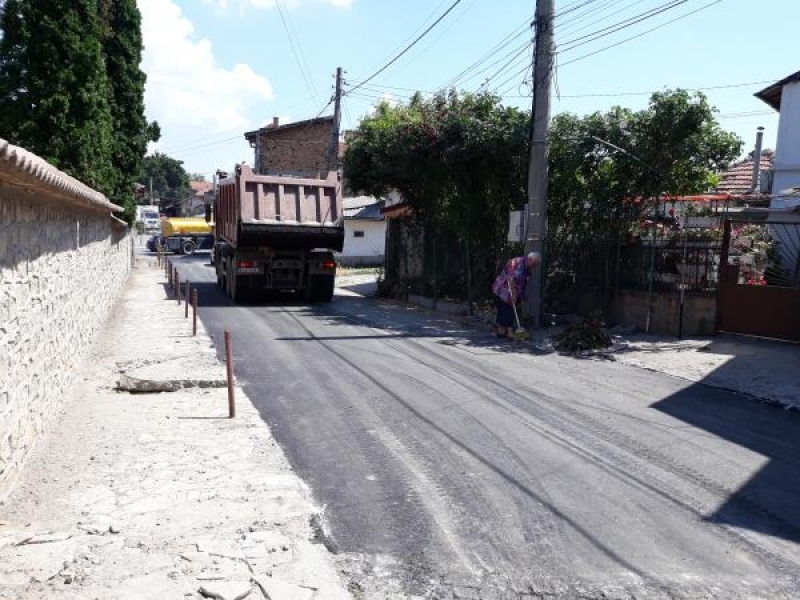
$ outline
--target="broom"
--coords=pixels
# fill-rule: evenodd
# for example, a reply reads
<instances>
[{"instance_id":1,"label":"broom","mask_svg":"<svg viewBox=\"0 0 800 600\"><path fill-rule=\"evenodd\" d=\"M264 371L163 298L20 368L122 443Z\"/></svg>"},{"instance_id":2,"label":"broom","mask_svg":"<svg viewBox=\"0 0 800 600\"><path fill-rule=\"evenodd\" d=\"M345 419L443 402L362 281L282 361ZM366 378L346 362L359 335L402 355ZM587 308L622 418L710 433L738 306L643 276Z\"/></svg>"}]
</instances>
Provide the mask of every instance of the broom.
<instances>
[{"instance_id":1,"label":"broom","mask_svg":"<svg viewBox=\"0 0 800 600\"><path fill-rule=\"evenodd\" d=\"M513 335L514 341L524 341L528 339L529 335L527 331L521 326L518 315L516 307L516 302L514 301L512 288L511 287L510 280L507 280L507 284L509 289L512 307L515 319L516 327Z\"/></svg>"}]
</instances>

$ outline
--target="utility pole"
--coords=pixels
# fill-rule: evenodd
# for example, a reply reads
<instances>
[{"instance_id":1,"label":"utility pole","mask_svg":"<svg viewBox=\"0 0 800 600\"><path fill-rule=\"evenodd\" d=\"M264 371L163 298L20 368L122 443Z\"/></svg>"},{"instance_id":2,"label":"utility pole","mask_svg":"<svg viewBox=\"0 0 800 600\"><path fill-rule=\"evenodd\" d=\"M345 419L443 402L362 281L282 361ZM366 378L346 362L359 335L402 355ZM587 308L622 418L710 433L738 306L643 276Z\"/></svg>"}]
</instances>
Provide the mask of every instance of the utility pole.
<instances>
[{"instance_id":1,"label":"utility pole","mask_svg":"<svg viewBox=\"0 0 800 600\"><path fill-rule=\"evenodd\" d=\"M149 187L150 205L152 206L154 205L153 188L153 179L151 175L149 178Z\"/></svg>"},{"instance_id":2,"label":"utility pole","mask_svg":"<svg viewBox=\"0 0 800 600\"><path fill-rule=\"evenodd\" d=\"M550 113L550 100L554 45L554 0L537 0L534 27L535 35L534 39L535 45L533 72L533 93L531 143L528 174L525 252L538 252L543 255L547 230L548 152L548 132ZM525 296L526 314L534 319L534 326L538 328L541 324L544 280L544 267L541 263L530 277Z\"/></svg>"},{"instance_id":3,"label":"utility pole","mask_svg":"<svg viewBox=\"0 0 800 600\"><path fill-rule=\"evenodd\" d=\"M329 148L328 166L329 170L338 170L339 162L339 142L341 118L342 75L344 70L339 66L336 71L336 83L334 101L334 121L331 136L331 142Z\"/></svg>"}]
</instances>

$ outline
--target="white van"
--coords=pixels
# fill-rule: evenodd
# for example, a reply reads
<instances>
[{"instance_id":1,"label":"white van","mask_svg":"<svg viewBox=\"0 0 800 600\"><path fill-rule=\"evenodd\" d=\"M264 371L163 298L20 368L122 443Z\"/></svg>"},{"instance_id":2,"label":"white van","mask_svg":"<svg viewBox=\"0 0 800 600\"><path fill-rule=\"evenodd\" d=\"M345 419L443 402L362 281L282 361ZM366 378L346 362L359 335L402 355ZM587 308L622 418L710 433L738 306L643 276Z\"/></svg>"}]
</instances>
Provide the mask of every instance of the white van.
<instances>
[{"instance_id":1,"label":"white van","mask_svg":"<svg viewBox=\"0 0 800 600\"><path fill-rule=\"evenodd\" d=\"M153 206L137 206L137 214L136 218L137 222L141 223L145 232L152 233L156 233L160 231L160 217L157 208Z\"/></svg>"}]
</instances>

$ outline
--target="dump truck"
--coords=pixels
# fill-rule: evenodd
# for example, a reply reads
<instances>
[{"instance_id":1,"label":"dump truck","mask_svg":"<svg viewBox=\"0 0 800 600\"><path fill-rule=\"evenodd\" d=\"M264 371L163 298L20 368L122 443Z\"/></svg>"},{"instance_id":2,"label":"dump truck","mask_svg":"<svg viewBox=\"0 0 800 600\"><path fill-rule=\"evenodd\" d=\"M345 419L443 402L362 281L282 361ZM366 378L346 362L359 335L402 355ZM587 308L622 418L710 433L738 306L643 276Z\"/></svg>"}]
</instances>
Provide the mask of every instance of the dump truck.
<instances>
[{"instance_id":1,"label":"dump truck","mask_svg":"<svg viewBox=\"0 0 800 600\"><path fill-rule=\"evenodd\" d=\"M326 180L256 174L249 166L240 163L232 174L219 180L213 205L214 231L213 259L218 284L233 301L242 301L260 292L292 292L312 302L329 302L333 298L336 267L333 251L341 252L344 241L341 189L337 171L330 172Z\"/></svg>"},{"instance_id":2,"label":"dump truck","mask_svg":"<svg viewBox=\"0 0 800 600\"><path fill-rule=\"evenodd\" d=\"M169 251L184 254L192 254L197 250L210 250L214 244L213 226L202 217L194 217L188 218L172 217L161 220L161 227L162 245Z\"/></svg>"}]
</instances>

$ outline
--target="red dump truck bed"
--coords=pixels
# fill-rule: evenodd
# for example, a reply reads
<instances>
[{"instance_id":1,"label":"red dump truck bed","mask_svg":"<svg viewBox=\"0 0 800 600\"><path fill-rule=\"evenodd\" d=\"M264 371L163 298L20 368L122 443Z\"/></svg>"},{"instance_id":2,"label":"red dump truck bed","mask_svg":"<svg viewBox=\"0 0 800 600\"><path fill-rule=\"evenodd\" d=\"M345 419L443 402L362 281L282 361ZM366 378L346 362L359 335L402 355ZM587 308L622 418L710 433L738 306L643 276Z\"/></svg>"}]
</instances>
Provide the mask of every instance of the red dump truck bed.
<instances>
[{"instance_id":1,"label":"red dump truck bed","mask_svg":"<svg viewBox=\"0 0 800 600\"><path fill-rule=\"evenodd\" d=\"M318 248L342 251L344 239L344 228L342 214L341 188L336 172L332 172L328 179L306 179L255 174L248 165L238 165L234 174L219 182L214 208L215 230L216 237L236 248L268 247L277 250L300 250Z\"/></svg>"}]
</instances>

